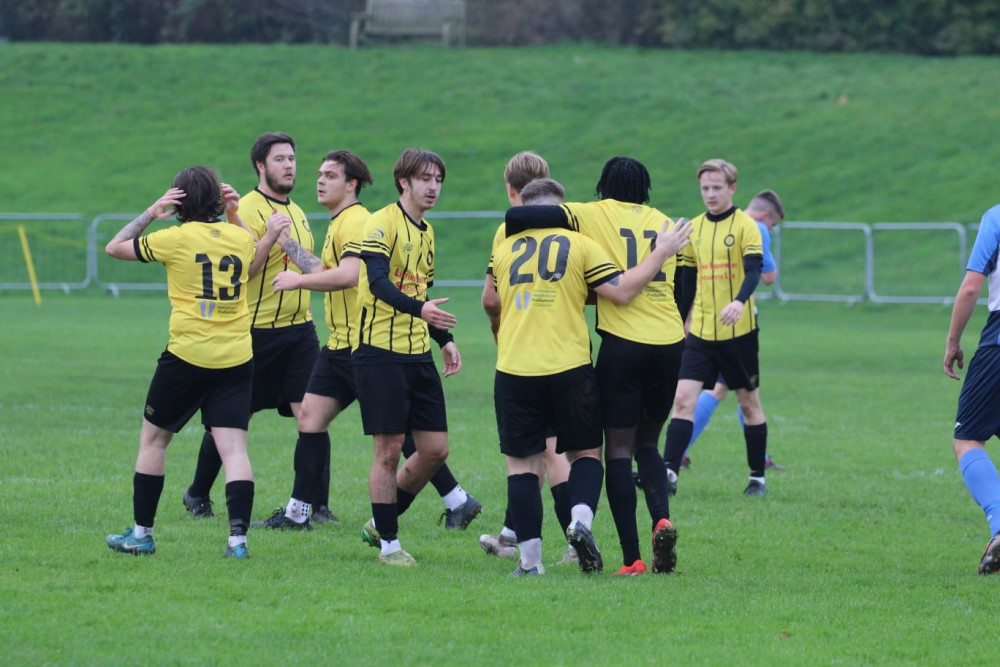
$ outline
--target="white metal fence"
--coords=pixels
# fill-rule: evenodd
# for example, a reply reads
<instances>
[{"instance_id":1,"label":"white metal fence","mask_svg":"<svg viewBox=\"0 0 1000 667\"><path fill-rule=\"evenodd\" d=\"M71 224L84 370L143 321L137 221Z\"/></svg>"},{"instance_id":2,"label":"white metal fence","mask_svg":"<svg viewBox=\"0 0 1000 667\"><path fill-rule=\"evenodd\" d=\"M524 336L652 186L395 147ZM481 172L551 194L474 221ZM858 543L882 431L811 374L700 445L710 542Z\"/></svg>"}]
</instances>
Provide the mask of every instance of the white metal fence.
<instances>
[{"instance_id":1,"label":"white metal fence","mask_svg":"<svg viewBox=\"0 0 1000 667\"><path fill-rule=\"evenodd\" d=\"M771 245L780 270L774 286L758 290L761 298L788 301L830 301L850 304L866 301L878 303L951 303L967 262L970 236L978 226L958 223L860 223L788 221L775 228ZM105 244L132 215L103 214L89 220L81 214L0 214L0 290L31 290L26 261L30 253L40 289L72 291L94 286L116 294L125 290L164 290L166 285L163 270L111 259L102 251ZM439 257L464 260L439 267L438 286L481 286L494 230L503 218L503 211L433 212ZM310 214L317 247L325 233L326 214ZM176 222L153 223L152 230Z\"/></svg>"}]
</instances>

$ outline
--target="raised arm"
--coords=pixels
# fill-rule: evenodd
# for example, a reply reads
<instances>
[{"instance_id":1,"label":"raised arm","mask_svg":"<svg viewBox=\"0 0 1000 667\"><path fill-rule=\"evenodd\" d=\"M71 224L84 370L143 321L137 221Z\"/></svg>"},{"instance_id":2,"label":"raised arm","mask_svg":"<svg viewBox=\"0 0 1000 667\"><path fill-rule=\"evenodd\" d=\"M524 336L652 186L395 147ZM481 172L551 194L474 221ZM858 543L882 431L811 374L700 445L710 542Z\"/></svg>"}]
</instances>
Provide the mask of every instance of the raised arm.
<instances>
[{"instance_id":1,"label":"raised arm","mask_svg":"<svg viewBox=\"0 0 1000 667\"><path fill-rule=\"evenodd\" d=\"M174 213L171 207L179 203L186 196L184 192L177 188L170 188L155 202L141 214L123 227L108 243L105 249L107 254L118 259L133 261L138 261L138 257L135 252L134 242L154 219L166 219Z\"/></svg>"}]
</instances>

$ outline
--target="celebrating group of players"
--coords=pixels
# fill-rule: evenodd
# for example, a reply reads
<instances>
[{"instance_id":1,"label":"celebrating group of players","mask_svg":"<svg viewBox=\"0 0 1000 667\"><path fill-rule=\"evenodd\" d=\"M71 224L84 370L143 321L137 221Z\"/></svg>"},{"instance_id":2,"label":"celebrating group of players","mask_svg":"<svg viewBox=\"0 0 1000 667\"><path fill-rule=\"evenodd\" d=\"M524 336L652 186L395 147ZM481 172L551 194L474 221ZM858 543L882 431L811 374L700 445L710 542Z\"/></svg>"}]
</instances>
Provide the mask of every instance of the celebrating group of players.
<instances>
[{"instance_id":1,"label":"celebrating group of players","mask_svg":"<svg viewBox=\"0 0 1000 667\"><path fill-rule=\"evenodd\" d=\"M399 200L370 215L357 196L373 179L362 158L345 150L329 152L319 168L317 199L332 215L320 258L316 256L306 214L288 198L296 178L295 143L287 134L269 133L259 136L250 153L259 186L242 198L204 166L182 170L164 195L107 243L112 257L165 264L171 305L170 337L148 390L133 485L134 526L107 538L110 549L140 555L154 553L153 524L163 486L166 446L200 408L205 431L193 482L184 493L184 505L195 516L211 516L210 488L223 467L230 532L225 557L246 558L249 527L311 529L311 522L338 521L329 510L330 422L357 398L365 433L374 437L374 455L368 482L373 517L361 529L362 540L379 550L379 562L405 566L417 563L398 541L399 517L429 481L442 497L449 528L465 529L483 506L459 485L447 467L448 443L444 394L430 343L440 346L446 376L459 372L463 360L449 331L457 320L426 292L434 283L434 230L423 217L435 204L446 176L440 156L417 148L404 150L392 170ZM768 228L784 216L779 198L766 190L747 208L762 211L760 224L733 204L737 169L721 159L702 163L697 175L707 213L676 223L647 205L651 181L643 164L621 156L607 162L597 186L598 202L570 204L541 157L528 151L512 157L504 173L511 208L495 237L482 300L498 345L494 393L500 448L507 461L508 505L503 531L479 538L487 553L520 557L514 575L543 574L541 481L547 476L568 547L563 561L576 561L584 573L604 569L591 526L604 484L624 554L620 575L642 574L632 464L634 458L652 522L652 572L674 571L677 537L668 506L692 431L701 388L719 381L739 396L751 476L745 494L763 495L767 431L758 396L757 325L753 297L765 260ZM250 523L255 485L246 447L251 413L272 408L296 419L295 478L288 504L263 522ZM309 310L309 290L324 291L329 340L321 350ZM600 348L594 367L584 309L589 294L595 302ZM181 224L141 236L150 222L176 214ZM663 457L656 444L673 408Z\"/></svg>"}]
</instances>

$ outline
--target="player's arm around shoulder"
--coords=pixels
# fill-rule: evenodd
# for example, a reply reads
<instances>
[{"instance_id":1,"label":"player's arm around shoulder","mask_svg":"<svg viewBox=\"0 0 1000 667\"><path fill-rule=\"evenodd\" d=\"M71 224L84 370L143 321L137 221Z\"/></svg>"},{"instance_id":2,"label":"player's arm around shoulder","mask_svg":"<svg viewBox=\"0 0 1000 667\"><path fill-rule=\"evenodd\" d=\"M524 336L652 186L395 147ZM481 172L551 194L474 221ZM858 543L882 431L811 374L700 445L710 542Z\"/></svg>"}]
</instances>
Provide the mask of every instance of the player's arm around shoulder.
<instances>
[{"instance_id":1,"label":"player's arm around shoulder","mask_svg":"<svg viewBox=\"0 0 1000 667\"><path fill-rule=\"evenodd\" d=\"M689 243L691 228L690 222L682 218L677 223L671 226L669 220L665 220L656 238L651 252L637 265L612 279L594 287L595 292L617 304L624 305L633 300L661 269L669 256L675 255Z\"/></svg>"}]
</instances>

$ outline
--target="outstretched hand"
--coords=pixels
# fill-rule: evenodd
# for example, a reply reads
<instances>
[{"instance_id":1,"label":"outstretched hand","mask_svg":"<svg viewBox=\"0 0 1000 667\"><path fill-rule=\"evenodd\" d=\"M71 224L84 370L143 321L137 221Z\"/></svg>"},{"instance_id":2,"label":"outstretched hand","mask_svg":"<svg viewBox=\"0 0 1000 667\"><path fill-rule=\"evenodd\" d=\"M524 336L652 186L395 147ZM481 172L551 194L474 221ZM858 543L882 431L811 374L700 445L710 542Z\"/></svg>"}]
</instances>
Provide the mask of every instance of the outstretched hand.
<instances>
[{"instance_id":1,"label":"outstretched hand","mask_svg":"<svg viewBox=\"0 0 1000 667\"><path fill-rule=\"evenodd\" d=\"M429 324L439 329L446 330L454 327L457 323L457 318L452 314L440 309L437 305L445 303L450 299L447 298L439 298L426 301L421 309L420 317Z\"/></svg>"}]
</instances>

